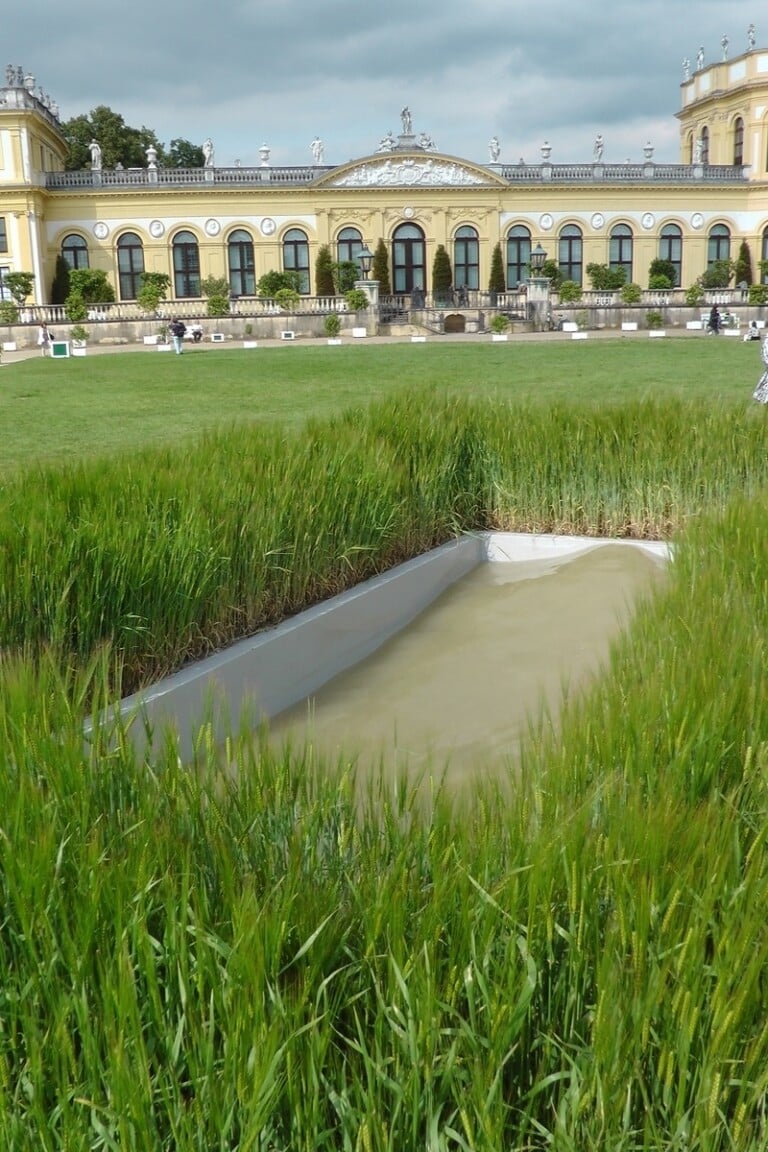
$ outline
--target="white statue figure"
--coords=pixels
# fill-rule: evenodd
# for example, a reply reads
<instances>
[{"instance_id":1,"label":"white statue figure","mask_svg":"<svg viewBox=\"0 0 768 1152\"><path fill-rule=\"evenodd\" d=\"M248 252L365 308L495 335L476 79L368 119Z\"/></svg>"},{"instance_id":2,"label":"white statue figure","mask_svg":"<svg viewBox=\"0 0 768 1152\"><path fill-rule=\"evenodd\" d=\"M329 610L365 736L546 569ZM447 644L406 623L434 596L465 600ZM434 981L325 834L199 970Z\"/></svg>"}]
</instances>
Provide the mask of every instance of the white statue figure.
<instances>
[{"instance_id":1,"label":"white statue figure","mask_svg":"<svg viewBox=\"0 0 768 1152\"><path fill-rule=\"evenodd\" d=\"M500 155L500 143L498 138L495 134L489 142L489 149L490 159L492 163L498 162Z\"/></svg>"},{"instance_id":2,"label":"white statue figure","mask_svg":"<svg viewBox=\"0 0 768 1152\"><path fill-rule=\"evenodd\" d=\"M210 168L214 166L214 145L210 137L203 142L202 149L204 160L204 165L206 168Z\"/></svg>"},{"instance_id":3,"label":"white statue figure","mask_svg":"<svg viewBox=\"0 0 768 1152\"><path fill-rule=\"evenodd\" d=\"M722 59L725 62L728 58L728 53L729 41L728 37L725 33L721 40L722 54L723 52Z\"/></svg>"},{"instance_id":4,"label":"white statue figure","mask_svg":"<svg viewBox=\"0 0 768 1152\"><path fill-rule=\"evenodd\" d=\"M6 68L6 86L11 87L15 86L17 70L15 66L8 64Z\"/></svg>"},{"instance_id":5,"label":"white statue figure","mask_svg":"<svg viewBox=\"0 0 768 1152\"><path fill-rule=\"evenodd\" d=\"M700 46L697 53L696 64L697 71L701 71L704 67L705 58L704 55L704 50L703 46Z\"/></svg>"},{"instance_id":6,"label":"white statue figure","mask_svg":"<svg viewBox=\"0 0 768 1152\"><path fill-rule=\"evenodd\" d=\"M312 141L310 146L314 164L319 165L323 163L324 153L324 145L322 140L317 135Z\"/></svg>"},{"instance_id":7,"label":"white statue figure","mask_svg":"<svg viewBox=\"0 0 768 1152\"><path fill-rule=\"evenodd\" d=\"M401 117L403 133L405 135L410 135L412 132L412 118L410 110L407 105L401 110Z\"/></svg>"},{"instance_id":8,"label":"white statue figure","mask_svg":"<svg viewBox=\"0 0 768 1152\"><path fill-rule=\"evenodd\" d=\"M601 163L603 156L604 144L602 135L598 134L595 140L593 153L595 163Z\"/></svg>"},{"instance_id":9,"label":"white statue figure","mask_svg":"<svg viewBox=\"0 0 768 1152\"><path fill-rule=\"evenodd\" d=\"M689 58L685 57L682 62L683 74L683 80L687 82L690 78L690 62Z\"/></svg>"},{"instance_id":10,"label":"white statue figure","mask_svg":"<svg viewBox=\"0 0 768 1152\"><path fill-rule=\"evenodd\" d=\"M747 32L747 38L748 50L753 50L756 43L756 33L754 24L751 23L748 27Z\"/></svg>"},{"instance_id":11,"label":"white statue figure","mask_svg":"<svg viewBox=\"0 0 768 1152\"><path fill-rule=\"evenodd\" d=\"M704 148L704 140L702 136L698 136L695 141L693 159L694 164L700 164L703 162Z\"/></svg>"},{"instance_id":12,"label":"white statue figure","mask_svg":"<svg viewBox=\"0 0 768 1152\"><path fill-rule=\"evenodd\" d=\"M157 169L157 150L153 145L147 146L146 152L147 160L149 169Z\"/></svg>"},{"instance_id":13,"label":"white statue figure","mask_svg":"<svg viewBox=\"0 0 768 1152\"><path fill-rule=\"evenodd\" d=\"M418 142L419 146L425 150L430 151L436 150L436 145L431 136L425 133L421 133Z\"/></svg>"},{"instance_id":14,"label":"white statue figure","mask_svg":"<svg viewBox=\"0 0 768 1152\"><path fill-rule=\"evenodd\" d=\"M100 146L96 140L92 139L89 146L91 161L91 170L101 170L102 166L102 151Z\"/></svg>"},{"instance_id":15,"label":"white statue figure","mask_svg":"<svg viewBox=\"0 0 768 1152\"><path fill-rule=\"evenodd\" d=\"M396 145L396 140L390 129L387 134L380 142L376 150L378 152L389 152L393 151Z\"/></svg>"}]
</instances>

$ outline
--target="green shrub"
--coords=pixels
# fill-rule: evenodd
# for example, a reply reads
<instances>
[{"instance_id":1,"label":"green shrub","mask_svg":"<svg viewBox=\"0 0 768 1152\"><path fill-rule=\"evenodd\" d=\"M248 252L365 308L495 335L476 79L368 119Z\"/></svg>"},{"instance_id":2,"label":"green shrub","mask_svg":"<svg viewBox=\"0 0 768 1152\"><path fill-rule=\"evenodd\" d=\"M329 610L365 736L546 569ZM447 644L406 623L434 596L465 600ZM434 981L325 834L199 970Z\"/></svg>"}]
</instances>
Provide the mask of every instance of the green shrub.
<instances>
[{"instance_id":1,"label":"green shrub","mask_svg":"<svg viewBox=\"0 0 768 1152\"><path fill-rule=\"evenodd\" d=\"M583 293L581 285L572 280L563 280L559 288L560 301L565 304L576 303L582 299Z\"/></svg>"},{"instance_id":2,"label":"green shrub","mask_svg":"<svg viewBox=\"0 0 768 1152\"><path fill-rule=\"evenodd\" d=\"M283 287L274 292L274 300L284 312L294 310L300 299L299 293L294 287Z\"/></svg>"},{"instance_id":3,"label":"green shrub","mask_svg":"<svg viewBox=\"0 0 768 1152\"><path fill-rule=\"evenodd\" d=\"M74 322L80 322L87 319L88 311L87 303L81 293L73 290L69 294L65 302L65 312L68 319Z\"/></svg>"},{"instance_id":4,"label":"green shrub","mask_svg":"<svg viewBox=\"0 0 768 1152\"><path fill-rule=\"evenodd\" d=\"M16 324L18 322L19 314L17 306L11 301L3 299L0 303L0 323L8 325Z\"/></svg>"},{"instance_id":5,"label":"green shrub","mask_svg":"<svg viewBox=\"0 0 768 1152\"><path fill-rule=\"evenodd\" d=\"M501 246L498 242L494 247L492 254L491 266L489 278L489 291L493 294L503 293L506 289L506 280Z\"/></svg>"},{"instance_id":6,"label":"green shrub","mask_svg":"<svg viewBox=\"0 0 768 1152\"><path fill-rule=\"evenodd\" d=\"M761 306L768 303L768 285L764 284L751 284L748 290L748 301L750 305L756 305Z\"/></svg>"},{"instance_id":7,"label":"green shrub","mask_svg":"<svg viewBox=\"0 0 768 1152\"><path fill-rule=\"evenodd\" d=\"M271 271L264 274L257 283L257 291L259 296L271 298L275 298L278 291L285 288L293 289L298 294L301 287L301 278L299 273L292 271L283 272L277 271Z\"/></svg>"},{"instance_id":8,"label":"green shrub","mask_svg":"<svg viewBox=\"0 0 768 1152\"><path fill-rule=\"evenodd\" d=\"M612 268L605 264L589 263L585 268L590 281L592 289L598 291L617 291L626 283L626 271L622 268Z\"/></svg>"},{"instance_id":9,"label":"green shrub","mask_svg":"<svg viewBox=\"0 0 768 1152\"><path fill-rule=\"evenodd\" d=\"M690 307L698 307L703 303L705 294L700 284L696 283L688 288L685 293L685 298L686 304Z\"/></svg>"},{"instance_id":10,"label":"green shrub","mask_svg":"<svg viewBox=\"0 0 768 1152\"><path fill-rule=\"evenodd\" d=\"M324 318L324 330L327 337L332 338L338 337L341 327L341 320L337 312L331 312Z\"/></svg>"},{"instance_id":11,"label":"green shrub","mask_svg":"<svg viewBox=\"0 0 768 1152\"><path fill-rule=\"evenodd\" d=\"M665 276L669 282L668 286L673 287L677 286L677 271L674 262L660 258L655 258L650 262L649 269L649 287L652 286L650 282L653 277L658 276Z\"/></svg>"},{"instance_id":12,"label":"green shrub","mask_svg":"<svg viewBox=\"0 0 768 1152\"><path fill-rule=\"evenodd\" d=\"M632 282L622 286L620 290L620 296L622 303L629 305L636 304L640 302L642 295L642 290L639 284Z\"/></svg>"},{"instance_id":13,"label":"green shrub","mask_svg":"<svg viewBox=\"0 0 768 1152\"><path fill-rule=\"evenodd\" d=\"M705 289L722 288L728 287L734 275L736 266L734 261L727 259L715 260L699 278L700 285Z\"/></svg>"},{"instance_id":14,"label":"green shrub","mask_svg":"<svg viewBox=\"0 0 768 1152\"><path fill-rule=\"evenodd\" d=\"M367 294L363 289L353 288L345 293L345 302L348 309L354 312L362 311L368 308L369 304L369 298Z\"/></svg>"},{"instance_id":15,"label":"green shrub","mask_svg":"<svg viewBox=\"0 0 768 1152\"><path fill-rule=\"evenodd\" d=\"M663 327L664 320L661 312L654 310L646 312L646 325L648 329L659 329Z\"/></svg>"},{"instance_id":16,"label":"green shrub","mask_svg":"<svg viewBox=\"0 0 768 1152\"><path fill-rule=\"evenodd\" d=\"M383 239L379 239L374 254L374 258L372 268L372 273L373 279L379 283L379 290L381 295L391 295L391 285L389 271L389 259L387 246Z\"/></svg>"},{"instance_id":17,"label":"green shrub","mask_svg":"<svg viewBox=\"0 0 768 1152\"><path fill-rule=\"evenodd\" d=\"M70 336L71 340L84 343L89 339L89 331L81 324L75 324L70 331Z\"/></svg>"},{"instance_id":18,"label":"green shrub","mask_svg":"<svg viewBox=\"0 0 768 1152\"><path fill-rule=\"evenodd\" d=\"M668 290L672 288L672 283L667 275L661 273L657 273L649 277L649 290Z\"/></svg>"},{"instance_id":19,"label":"green shrub","mask_svg":"<svg viewBox=\"0 0 768 1152\"><path fill-rule=\"evenodd\" d=\"M315 265L315 279L316 295L321 296L331 296L336 294L336 287L334 282L333 263L329 245L325 244L318 249Z\"/></svg>"},{"instance_id":20,"label":"green shrub","mask_svg":"<svg viewBox=\"0 0 768 1152\"><path fill-rule=\"evenodd\" d=\"M509 321L508 317L500 313L495 315L490 322L490 329L495 334L502 334L506 333L509 327Z\"/></svg>"}]
</instances>

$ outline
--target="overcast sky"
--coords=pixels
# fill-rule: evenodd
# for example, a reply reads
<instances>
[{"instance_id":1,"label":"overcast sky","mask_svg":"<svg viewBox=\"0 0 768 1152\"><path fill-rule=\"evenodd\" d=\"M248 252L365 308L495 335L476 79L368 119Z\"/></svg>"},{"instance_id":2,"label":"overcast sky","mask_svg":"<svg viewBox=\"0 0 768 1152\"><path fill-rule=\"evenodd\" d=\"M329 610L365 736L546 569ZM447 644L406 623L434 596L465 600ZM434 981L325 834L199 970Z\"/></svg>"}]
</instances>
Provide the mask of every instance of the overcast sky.
<instances>
[{"instance_id":1,"label":"overcast sky","mask_svg":"<svg viewBox=\"0 0 768 1152\"><path fill-rule=\"evenodd\" d=\"M694 61L701 44L707 64L722 59L721 39L727 35L729 59L747 50L747 25L755 23L758 48L768 48L768 11L754 0L477 0L159 0L69 0L58 7L49 0L24 0L5 24L3 39L8 62L31 72L66 120L105 103L131 126L152 128L165 145L178 136L199 144L208 136L214 141L216 165L259 164L258 146L268 144L273 164L311 163L310 141L318 135L324 142L324 163L335 164L373 152L386 132L401 133L400 109L409 105L415 134L430 134L440 151L486 164L490 137L499 137L503 162L539 162L542 141L550 141L552 162L591 161L596 133L604 135L604 161L642 160L642 146L650 139L658 161L679 160L678 112L683 57Z\"/></svg>"}]
</instances>

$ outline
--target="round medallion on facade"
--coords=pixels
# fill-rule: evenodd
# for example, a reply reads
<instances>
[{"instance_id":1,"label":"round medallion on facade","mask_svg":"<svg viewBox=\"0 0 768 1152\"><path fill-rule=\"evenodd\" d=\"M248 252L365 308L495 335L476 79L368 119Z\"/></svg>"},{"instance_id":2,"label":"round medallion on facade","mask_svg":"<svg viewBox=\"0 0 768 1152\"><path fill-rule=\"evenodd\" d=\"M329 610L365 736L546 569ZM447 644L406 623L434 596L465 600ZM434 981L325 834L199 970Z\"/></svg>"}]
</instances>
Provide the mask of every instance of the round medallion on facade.
<instances>
[{"instance_id":1,"label":"round medallion on facade","mask_svg":"<svg viewBox=\"0 0 768 1152\"><path fill-rule=\"evenodd\" d=\"M591 218L591 224L593 229L597 230L601 229L604 225L604 218L603 214L599 212L595 212Z\"/></svg>"},{"instance_id":2,"label":"round medallion on facade","mask_svg":"<svg viewBox=\"0 0 768 1152\"><path fill-rule=\"evenodd\" d=\"M272 235L276 230L276 224L274 220L270 218L264 218L261 223L260 228L262 234L266 236Z\"/></svg>"},{"instance_id":3,"label":"round medallion on facade","mask_svg":"<svg viewBox=\"0 0 768 1152\"><path fill-rule=\"evenodd\" d=\"M93 231L96 238L101 240L106 239L109 234L109 227L105 222L99 221L94 224Z\"/></svg>"},{"instance_id":4,"label":"round medallion on facade","mask_svg":"<svg viewBox=\"0 0 768 1152\"><path fill-rule=\"evenodd\" d=\"M551 229L553 225L553 217L548 213L544 213L546 214L541 215L539 220L539 224L542 229L547 230Z\"/></svg>"},{"instance_id":5,"label":"round medallion on facade","mask_svg":"<svg viewBox=\"0 0 768 1152\"><path fill-rule=\"evenodd\" d=\"M412 219L415 214L415 211L413 207L408 206L403 209L403 216L408 219Z\"/></svg>"},{"instance_id":6,"label":"round medallion on facade","mask_svg":"<svg viewBox=\"0 0 768 1152\"><path fill-rule=\"evenodd\" d=\"M704 222L704 218L702 214L697 212L692 215L691 220L691 224L694 229L699 229L703 226Z\"/></svg>"},{"instance_id":7,"label":"round medallion on facade","mask_svg":"<svg viewBox=\"0 0 768 1152\"><path fill-rule=\"evenodd\" d=\"M165 229L165 227L162 221L156 219L151 222L149 226L149 233L155 238L159 238L163 236Z\"/></svg>"},{"instance_id":8,"label":"round medallion on facade","mask_svg":"<svg viewBox=\"0 0 768 1152\"><path fill-rule=\"evenodd\" d=\"M643 228L647 230L652 228L655 223L655 218L653 214L649 212L643 214L641 221Z\"/></svg>"},{"instance_id":9,"label":"round medallion on facade","mask_svg":"<svg viewBox=\"0 0 768 1152\"><path fill-rule=\"evenodd\" d=\"M209 236L214 236L218 235L221 229L221 226L218 220L212 218L207 220L204 227L206 232Z\"/></svg>"}]
</instances>

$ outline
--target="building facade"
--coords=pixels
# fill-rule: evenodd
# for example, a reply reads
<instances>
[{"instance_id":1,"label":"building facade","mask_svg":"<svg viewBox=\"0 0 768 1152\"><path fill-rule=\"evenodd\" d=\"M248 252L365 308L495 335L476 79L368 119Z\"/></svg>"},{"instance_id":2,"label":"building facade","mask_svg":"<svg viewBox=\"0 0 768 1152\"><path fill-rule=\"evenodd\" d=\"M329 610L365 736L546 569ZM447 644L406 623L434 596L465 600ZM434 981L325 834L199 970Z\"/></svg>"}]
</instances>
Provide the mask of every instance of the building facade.
<instances>
[{"instance_id":1,"label":"building facade","mask_svg":"<svg viewBox=\"0 0 768 1152\"><path fill-rule=\"evenodd\" d=\"M48 304L58 255L71 266L104 269L120 304L130 311L144 270L168 274L175 303L199 301L203 278L226 277L233 299L254 298L259 277L273 269L299 272L303 294L313 296L317 250L328 244L334 260L353 260L365 244L372 250L383 239L388 252L392 293L430 292L432 261L439 244L450 254L455 289L480 290L488 288L493 248L501 244L508 290L526 281L531 250L539 244L567 278L587 286L586 268L591 262L625 270L626 280L646 287L652 259L672 261L680 288L690 286L716 259L735 258L742 240L749 245L755 280L762 279L759 262L768 259L768 52L754 47L731 60L685 68L679 113L680 163L656 164L650 143L641 162L603 163L601 147L586 164L557 164L544 144L539 162L511 164L475 161L437 151L428 137L411 132L410 114L401 136L385 138L373 153L341 165L272 166L266 148L259 167L161 168L150 154L144 169L102 169L97 150L90 170L68 171L57 108L20 69L9 68L0 95L0 270L33 272L36 305Z\"/></svg>"}]
</instances>

